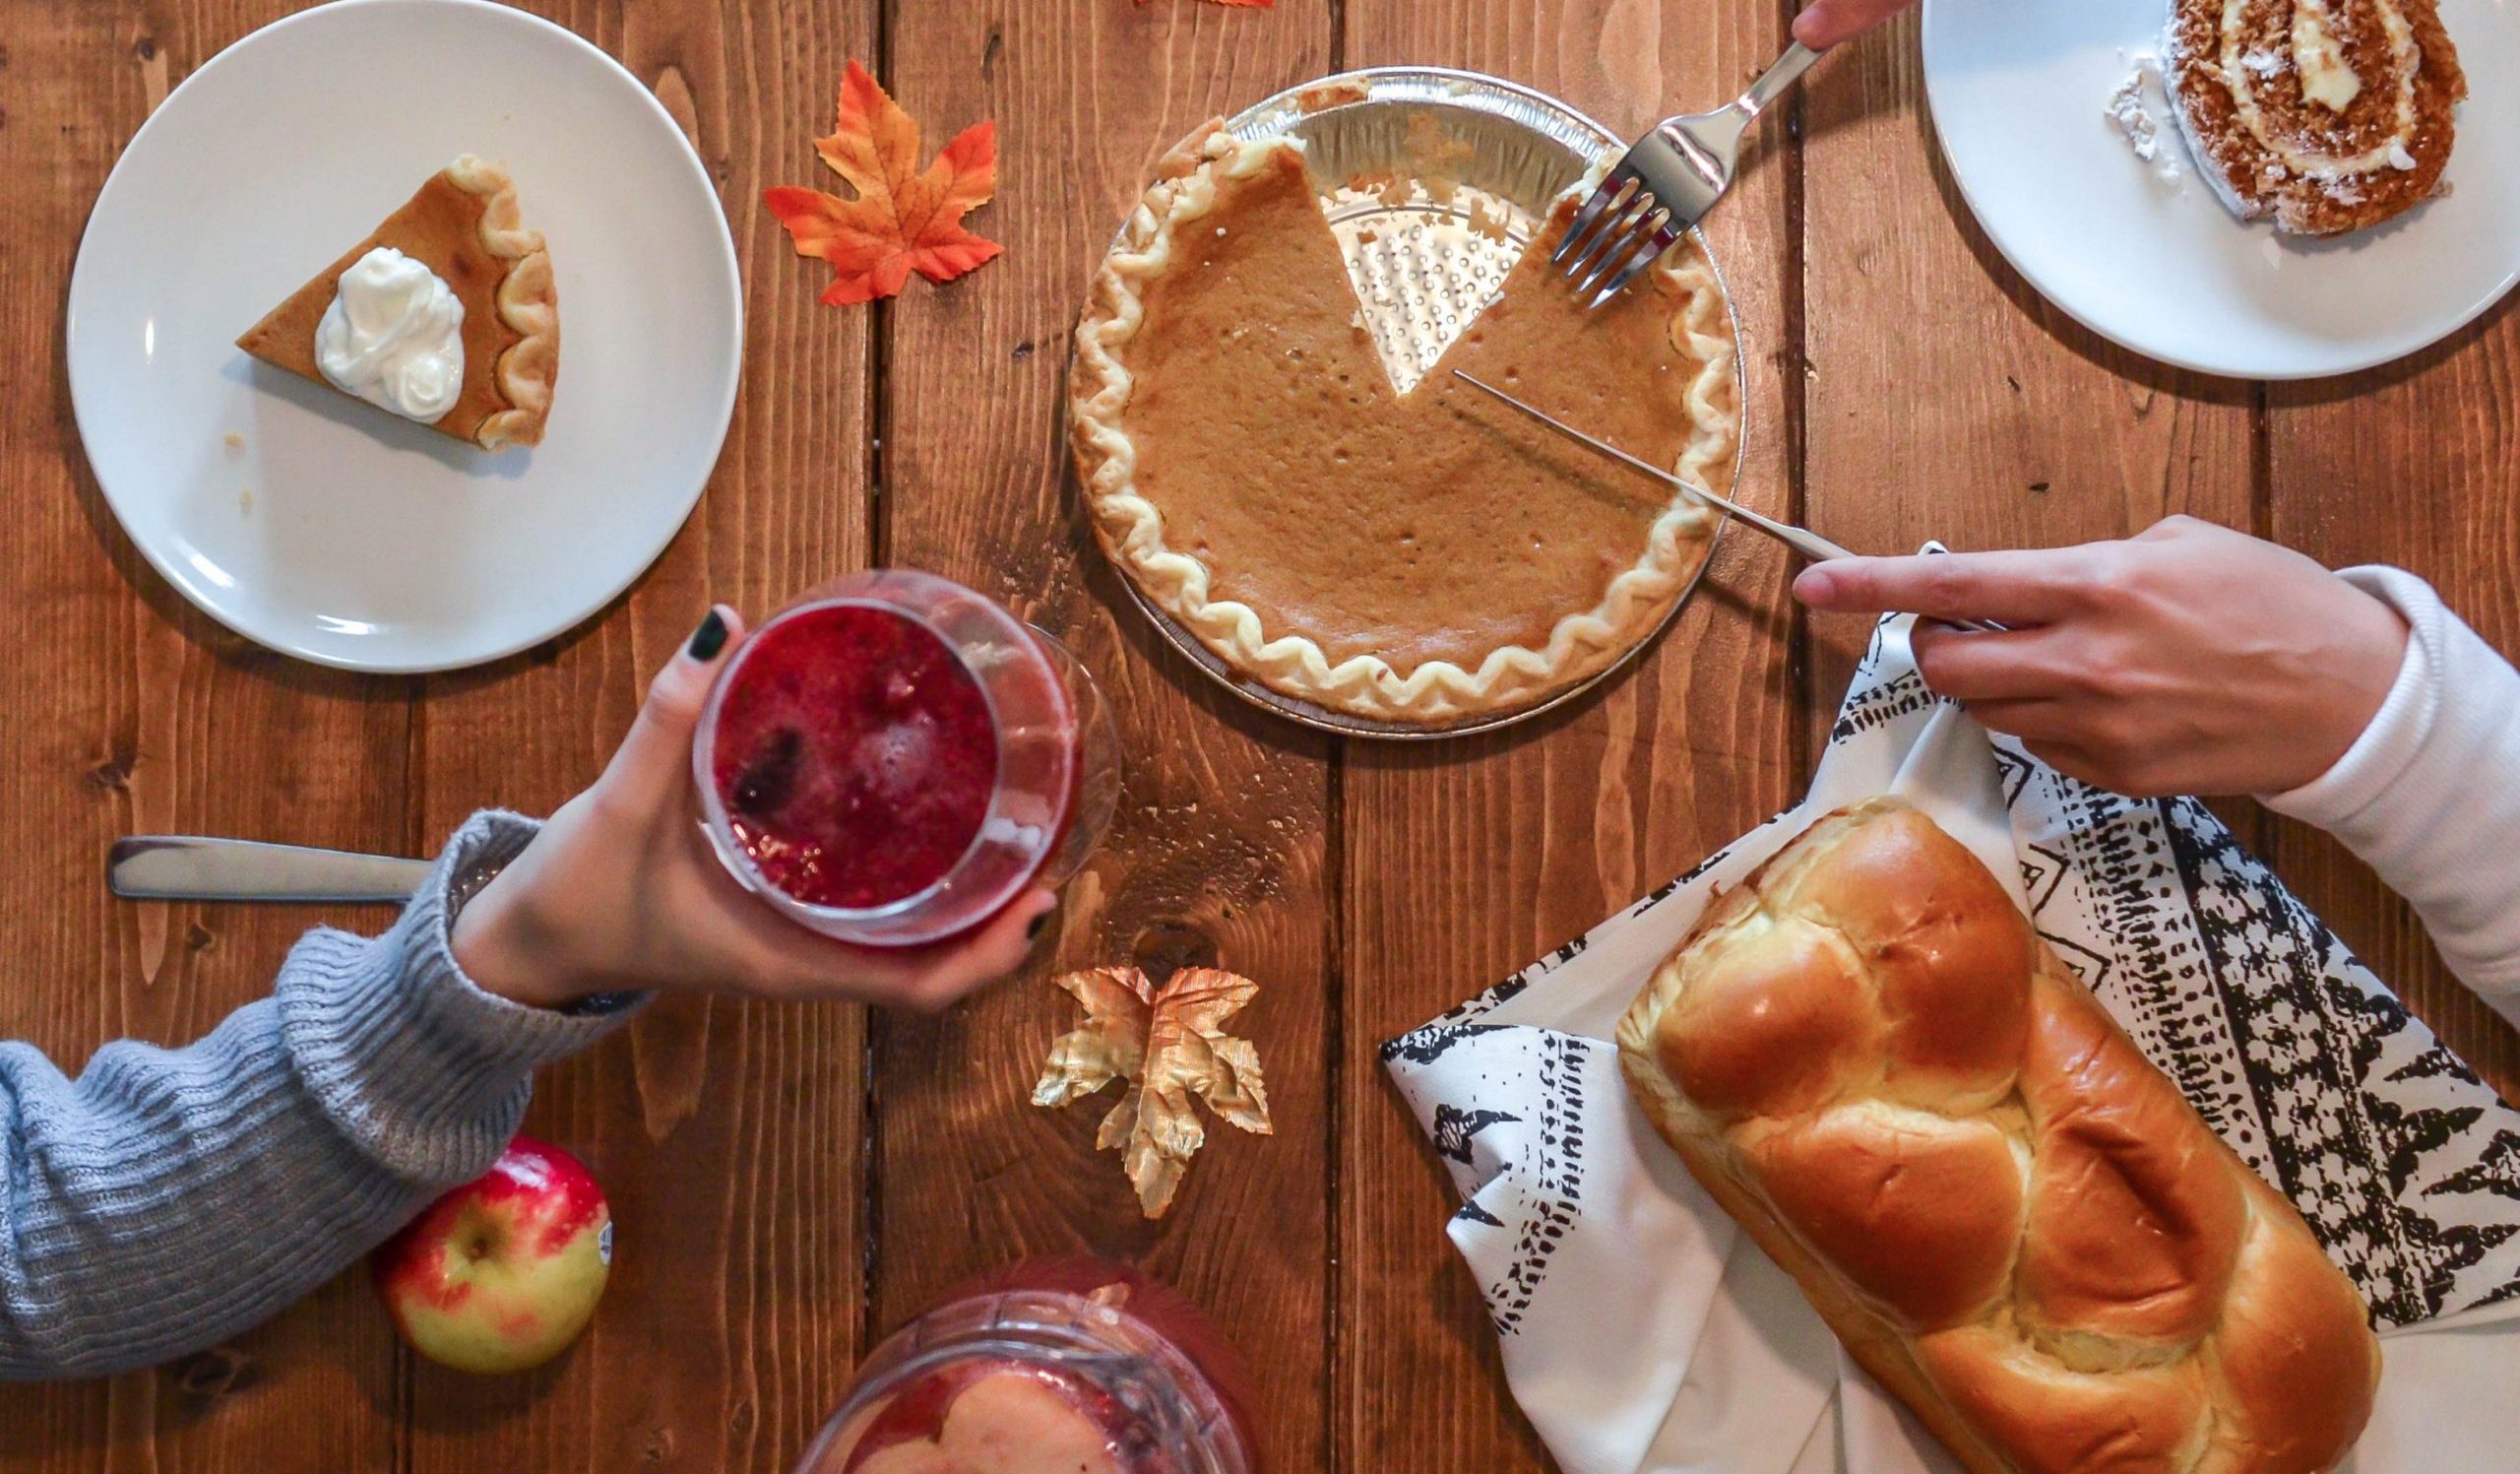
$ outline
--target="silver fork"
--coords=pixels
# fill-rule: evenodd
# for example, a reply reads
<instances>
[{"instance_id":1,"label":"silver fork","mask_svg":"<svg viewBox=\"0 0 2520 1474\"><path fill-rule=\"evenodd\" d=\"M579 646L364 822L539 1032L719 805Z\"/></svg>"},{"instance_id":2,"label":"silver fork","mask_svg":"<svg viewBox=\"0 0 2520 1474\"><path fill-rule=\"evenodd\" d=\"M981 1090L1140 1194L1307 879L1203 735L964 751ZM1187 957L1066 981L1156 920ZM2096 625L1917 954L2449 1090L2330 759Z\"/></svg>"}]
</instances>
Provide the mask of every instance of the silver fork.
<instances>
[{"instance_id":1,"label":"silver fork","mask_svg":"<svg viewBox=\"0 0 2520 1474\"><path fill-rule=\"evenodd\" d=\"M1610 300L1710 210L1733 180L1741 137L1750 123L1818 59L1819 53L1796 41L1732 103L1714 112L1667 118L1638 140L1583 205L1550 258L1593 309Z\"/></svg>"}]
</instances>

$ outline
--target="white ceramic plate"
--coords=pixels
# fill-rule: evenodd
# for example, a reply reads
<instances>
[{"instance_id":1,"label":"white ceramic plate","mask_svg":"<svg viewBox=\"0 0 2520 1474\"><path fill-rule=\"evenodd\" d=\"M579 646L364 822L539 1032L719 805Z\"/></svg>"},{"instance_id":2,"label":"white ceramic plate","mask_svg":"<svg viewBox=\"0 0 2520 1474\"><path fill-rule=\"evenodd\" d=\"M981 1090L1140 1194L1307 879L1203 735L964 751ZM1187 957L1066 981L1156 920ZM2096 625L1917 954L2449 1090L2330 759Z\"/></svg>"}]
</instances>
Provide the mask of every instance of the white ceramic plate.
<instances>
[{"instance_id":1,"label":"white ceramic plate","mask_svg":"<svg viewBox=\"0 0 2520 1474\"><path fill-rule=\"evenodd\" d=\"M716 192L688 142L648 91L610 58L562 28L481 0L347 0L272 24L219 54L178 87L132 140L96 201L72 275L67 325L69 382L82 437L107 501L152 565L212 616L268 647L326 665L383 673L444 670L493 660L561 633L605 606L660 553L697 502L725 436L738 376L743 316L736 259ZM507 162L530 224L548 238L562 311L561 372L543 444L492 455L246 358L234 337L406 200L427 175L466 151Z\"/></svg>"},{"instance_id":2,"label":"white ceramic plate","mask_svg":"<svg viewBox=\"0 0 2520 1474\"><path fill-rule=\"evenodd\" d=\"M1967 202L2004 256L2048 298L2094 331L2142 353L2184 367L2238 377L2285 379L2346 373L2409 354L2457 331L2520 282L2520 7L2509 0L2439 0L2471 86L2446 176L2455 191L2376 229L2318 243L2278 236L2269 224L2240 224L2197 175L2173 117L2158 118L2178 178L2165 181L2137 158L2105 112L2138 53L2160 51L2169 0L1927 0L1923 28L1924 73L1935 129Z\"/></svg>"}]
</instances>

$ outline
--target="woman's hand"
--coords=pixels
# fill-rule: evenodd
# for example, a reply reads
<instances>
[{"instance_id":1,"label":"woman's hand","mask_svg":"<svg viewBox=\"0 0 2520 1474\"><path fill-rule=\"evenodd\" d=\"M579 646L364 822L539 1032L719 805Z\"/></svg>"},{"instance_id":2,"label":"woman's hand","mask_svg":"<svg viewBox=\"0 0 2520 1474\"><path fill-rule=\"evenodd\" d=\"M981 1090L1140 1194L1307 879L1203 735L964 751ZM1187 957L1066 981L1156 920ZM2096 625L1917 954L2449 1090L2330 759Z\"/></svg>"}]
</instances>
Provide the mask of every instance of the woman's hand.
<instances>
[{"instance_id":1,"label":"woman's hand","mask_svg":"<svg viewBox=\"0 0 2520 1474\"><path fill-rule=\"evenodd\" d=\"M1917 0L1814 0L1797 17L1792 26L1794 38L1815 49L1823 49L1851 38L1885 22Z\"/></svg>"},{"instance_id":2,"label":"woman's hand","mask_svg":"<svg viewBox=\"0 0 2520 1474\"><path fill-rule=\"evenodd\" d=\"M527 849L460 912L452 936L457 963L482 989L532 1005L561 1005L595 993L634 990L729 992L775 997L837 997L935 1011L1020 965L1038 927L1056 902L1047 890L1029 893L969 937L912 950L860 948L820 936L774 911L727 875L699 823L690 753L698 714L716 673L744 637L738 617L721 607L655 679L635 725L595 786L563 805Z\"/></svg>"},{"instance_id":3,"label":"woman's hand","mask_svg":"<svg viewBox=\"0 0 2520 1474\"><path fill-rule=\"evenodd\" d=\"M2409 631L2396 611L2300 554L2183 515L2166 520L2132 540L2045 550L1851 559L1812 565L1795 582L1795 595L1817 610L1920 613L1913 648L1926 684L2069 776L2129 796L2278 793L2320 777L2353 744L2385 700L2403 661ZM2012 626L2003 634L1962 632L1934 619L1973 619Z\"/></svg>"}]
</instances>

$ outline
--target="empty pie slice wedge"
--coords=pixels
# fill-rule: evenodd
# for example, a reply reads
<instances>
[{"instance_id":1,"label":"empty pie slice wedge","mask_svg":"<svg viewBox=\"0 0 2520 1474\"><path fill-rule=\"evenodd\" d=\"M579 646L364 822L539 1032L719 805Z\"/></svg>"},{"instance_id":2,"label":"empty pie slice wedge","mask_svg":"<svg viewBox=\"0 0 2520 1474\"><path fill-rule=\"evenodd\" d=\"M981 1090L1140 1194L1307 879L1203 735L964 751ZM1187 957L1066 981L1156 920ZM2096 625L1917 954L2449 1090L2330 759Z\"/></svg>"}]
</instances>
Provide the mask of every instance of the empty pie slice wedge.
<instances>
[{"instance_id":1,"label":"empty pie slice wedge","mask_svg":"<svg viewBox=\"0 0 2520 1474\"><path fill-rule=\"evenodd\" d=\"M368 236L322 270L237 340L238 349L264 361L487 450L537 444L542 437L556 380L559 341L556 290L543 237L525 227L512 179L505 169L467 154L432 175Z\"/></svg>"}]
</instances>

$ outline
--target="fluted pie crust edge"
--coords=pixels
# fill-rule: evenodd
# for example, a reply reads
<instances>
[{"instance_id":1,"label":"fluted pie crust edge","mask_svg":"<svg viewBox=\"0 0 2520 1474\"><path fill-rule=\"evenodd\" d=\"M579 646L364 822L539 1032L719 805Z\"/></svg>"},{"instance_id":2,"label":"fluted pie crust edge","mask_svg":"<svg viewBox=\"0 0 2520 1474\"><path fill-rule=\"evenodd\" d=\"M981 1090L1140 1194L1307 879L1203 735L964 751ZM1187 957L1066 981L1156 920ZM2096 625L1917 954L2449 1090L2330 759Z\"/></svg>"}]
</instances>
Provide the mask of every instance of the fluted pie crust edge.
<instances>
[{"instance_id":1,"label":"fluted pie crust edge","mask_svg":"<svg viewBox=\"0 0 2520 1474\"><path fill-rule=\"evenodd\" d=\"M556 376L559 342L556 286L543 236L526 227L512 178L503 167L467 154L453 160L443 172L451 183L483 201L477 234L484 251L508 264L495 297L500 319L520 340L501 353L494 367L498 389L508 406L485 418L472 437L484 449L539 444L546 424Z\"/></svg>"},{"instance_id":2,"label":"fluted pie crust edge","mask_svg":"<svg viewBox=\"0 0 2520 1474\"><path fill-rule=\"evenodd\" d=\"M1144 290L1168 270L1173 231L1214 210L1220 180L1251 178L1283 148L1302 149L1299 141L1276 135L1238 143L1211 121L1164 159L1155 181L1098 271L1077 330L1070 397L1071 443L1086 501L1102 549L1138 589L1229 666L1275 690L1344 713L1398 724L1434 727L1532 706L1606 668L1654 631L1699 571L1710 549L1717 517L1706 505L1677 491L1648 529L1646 549L1635 564L1613 576L1598 606L1557 618L1544 649L1510 644L1491 650L1474 671L1452 661L1429 660L1405 674L1380 656L1362 653L1333 665L1318 642L1299 633L1268 631L1250 606L1210 596L1210 570L1201 560L1166 544L1164 514L1136 484L1137 450L1123 419L1133 382L1124 352L1144 320ZM1668 254L1635 289L1661 289L1678 300L1670 328L1675 345L1702 365L1685 398L1694 428L1675 472L1703 485L1726 477L1738 440L1736 345L1723 288L1710 264L1692 243Z\"/></svg>"}]
</instances>

